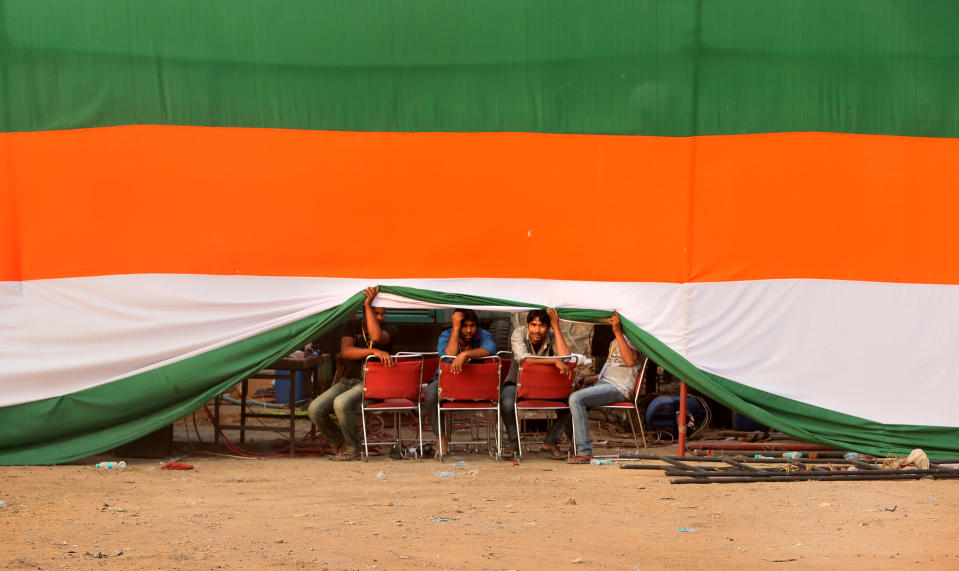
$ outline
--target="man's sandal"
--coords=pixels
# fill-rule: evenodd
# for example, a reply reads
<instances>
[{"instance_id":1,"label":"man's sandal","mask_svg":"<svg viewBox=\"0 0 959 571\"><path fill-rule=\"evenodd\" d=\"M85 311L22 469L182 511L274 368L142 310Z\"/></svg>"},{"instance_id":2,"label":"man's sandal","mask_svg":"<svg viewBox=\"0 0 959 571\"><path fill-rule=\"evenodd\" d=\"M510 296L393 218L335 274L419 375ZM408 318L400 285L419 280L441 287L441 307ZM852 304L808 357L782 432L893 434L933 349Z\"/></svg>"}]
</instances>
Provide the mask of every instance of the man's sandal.
<instances>
[{"instance_id":1,"label":"man's sandal","mask_svg":"<svg viewBox=\"0 0 959 571\"><path fill-rule=\"evenodd\" d=\"M568 459L568 464L590 464L591 460L593 459L592 456L584 454L576 454Z\"/></svg>"},{"instance_id":2,"label":"man's sandal","mask_svg":"<svg viewBox=\"0 0 959 571\"><path fill-rule=\"evenodd\" d=\"M561 460L566 459L566 455L555 445L547 445L545 444L541 446L540 451L541 453L545 454L547 459L557 460Z\"/></svg>"},{"instance_id":3,"label":"man's sandal","mask_svg":"<svg viewBox=\"0 0 959 571\"><path fill-rule=\"evenodd\" d=\"M359 455L349 452L342 452L338 453L332 457L332 460L337 461L354 461L359 459Z\"/></svg>"}]
</instances>

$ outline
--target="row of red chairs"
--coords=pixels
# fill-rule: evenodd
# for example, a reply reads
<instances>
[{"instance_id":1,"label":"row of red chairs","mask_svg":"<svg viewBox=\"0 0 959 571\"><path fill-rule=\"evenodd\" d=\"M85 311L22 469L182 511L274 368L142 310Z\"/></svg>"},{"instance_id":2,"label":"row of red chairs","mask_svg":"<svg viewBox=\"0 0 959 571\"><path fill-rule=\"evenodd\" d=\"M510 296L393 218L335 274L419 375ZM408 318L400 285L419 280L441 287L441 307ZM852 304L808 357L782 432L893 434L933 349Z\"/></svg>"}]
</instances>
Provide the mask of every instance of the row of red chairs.
<instances>
[{"instance_id":1,"label":"row of red chairs","mask_svg":"<svg viewBox=\"0 0 959 571\"><path fill-rule=\"evenodd\" d=\"M423 450L422 405L426 385L438 368L438 417L442 425L444 416L465 412L495 415L493 435L487 434L486 442L491 449L495 440L495 453L498 458L502 451L500 407L500 390L511 364L511 353L502 352L497 355L469 361L458 374L450 372L450 362L440 358L437 353L399 353L393 357L395 365L387 367L374 358L367 358L364 364L364 399L361 410L365 454L368 458L370 445L399 444L399 414L406 413L413 415L417 428L418 446L421 457ZM562 411L568 409L567 399L575 389L575 357L541 357L531 356L523 359L520 363L514 412L516 423L519 428L521 411L546 410ZM395 441L369 442L366 430L366 414L394 412ZM633 417L638 424L645 448L646 442L638 401L647 360L643 364L631 400L610 404L603 408L627 410L637 452L640 446ZM534 362L543 359L562 359L568 363L568 372L564 375L554 365ZM457 441L452 444L480 444L483 440ZM517 446L522 456L521 439Z\"/></svg>"}]
</instances>

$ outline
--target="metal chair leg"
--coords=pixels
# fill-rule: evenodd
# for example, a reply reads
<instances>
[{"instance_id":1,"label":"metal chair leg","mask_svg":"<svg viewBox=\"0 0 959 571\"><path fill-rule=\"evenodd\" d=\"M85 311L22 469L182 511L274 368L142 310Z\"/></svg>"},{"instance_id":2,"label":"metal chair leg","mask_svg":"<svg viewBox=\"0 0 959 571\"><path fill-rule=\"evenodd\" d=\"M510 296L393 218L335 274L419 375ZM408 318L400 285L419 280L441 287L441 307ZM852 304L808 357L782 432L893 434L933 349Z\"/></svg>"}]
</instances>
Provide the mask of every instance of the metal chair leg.
<instances>
[{"instance_id":1,"label":"metal chair leg","mask_svg":"<svg viewBox=\"0 0 959 571\"><path fill-rule=\"evenodd\" d=\"M502 435L499 426L501 422L501 416L499 407L497 402L496 415L496 428L497 426L496 434L496 457L499 458L502 454Z\"/></svg>"},{"instance_id":2,"label":"metal chair leg","mask_svg":"<svg viewBox=\"0 0 959 571\"><path fill-rule=\"evenodd\" d=\"M405 448L403 444L401 430L402 432L402 425L401 421L402 411L394 411L394 431L395 443L390 443L399 449L401 456Z\"/></svg>"},{"instance_id":3,"label":"metal chair leg","mask_svg":"<svg viewBox=\"0 0 959 571\"><path fill-rule=\"evenodd\" d=\"M419 404L417 404L417 418L418 428L419 450L419 458L423 458L423 444L422 421L422 415L421 408Z\"/></svg>"},{"instance_id":4,"label":"metal chair leg","mask_svg":"<svg viewBox=\"0 0 959 571\"><path fill-rule=\"evenodd\" d=\"M637 454L640 452L639 445L639 440L635 428L632 411L627 411L627 416L630 423L631 430L634 440L635 449Z\"/></svg>"},{"instance_id":5,"label":"metal chair leg","mask_svg":"<svg viewBox=\"0 0 959 571\"><path fill-rule=\"evenodd\" d=\"M520 459L522 459L523 453L523 448L521 438L521 431L520 421L518 413L518 407L514 406L514 415L516 424L517 438L517 443L518 455Z\"/></svg>"},{"instance_id":6,"label":"metal chair leg","mask_svg":"<svg viewBox=\"0 0 959 571\"><path fill-rule=\"evenodd\" d=\"M645 435L642 419L639 412L638 408L633 410L635 410L637 421L639 425L640 429L640 433L643 441L643 447L646 454L649 454L648 448L648 444ZM637 449L638 451L638 444Z\"/></svg>"},{"instance_id":7,"label":"metal chair leg","mask_svg":"<svg viewBox=\"0 0 959 571\"><path fill-rule=\"evenodd\" d=\"M364 454L367 461L369 456L368 443L368 437L366 427L365 408L361 405L361 425L363 433Z\"/></svg>"}]
</instances>

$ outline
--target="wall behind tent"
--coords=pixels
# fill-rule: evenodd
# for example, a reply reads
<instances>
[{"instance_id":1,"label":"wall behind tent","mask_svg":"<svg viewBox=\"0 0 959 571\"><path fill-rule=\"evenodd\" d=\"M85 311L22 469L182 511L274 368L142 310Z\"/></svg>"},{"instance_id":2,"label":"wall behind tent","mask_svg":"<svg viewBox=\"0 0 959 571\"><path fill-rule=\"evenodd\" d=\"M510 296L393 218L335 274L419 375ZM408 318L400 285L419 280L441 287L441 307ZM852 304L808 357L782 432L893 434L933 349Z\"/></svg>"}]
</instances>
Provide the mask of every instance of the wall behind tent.
<instances>
[{"instance_id":1,"label":"wall behind tent","mask_svg":"<svg viewBox=\"0 0 959 571\"><path fill-rule=\"evenodd\" d=\"M958 453L952 372L959 369L959 326L951 317L959 307L959 201L959 43L954 30L959 8L954 2L809 1L803 3L667 1L613 3L510 1L445 3L435 0L383 7L379 2L295 1L268 6L256 1L164 2L9 0L0 4L0 437L0 463L60 462L104 450L165 425L233 381L297 345L323 335L357 309L363 287L378 283L395 290L393 303L408 306L560 307L570 319L621 311L634 342L710 398L810 441L886 454L921 446L940 456Z\"/></svg>"}]
</instances>

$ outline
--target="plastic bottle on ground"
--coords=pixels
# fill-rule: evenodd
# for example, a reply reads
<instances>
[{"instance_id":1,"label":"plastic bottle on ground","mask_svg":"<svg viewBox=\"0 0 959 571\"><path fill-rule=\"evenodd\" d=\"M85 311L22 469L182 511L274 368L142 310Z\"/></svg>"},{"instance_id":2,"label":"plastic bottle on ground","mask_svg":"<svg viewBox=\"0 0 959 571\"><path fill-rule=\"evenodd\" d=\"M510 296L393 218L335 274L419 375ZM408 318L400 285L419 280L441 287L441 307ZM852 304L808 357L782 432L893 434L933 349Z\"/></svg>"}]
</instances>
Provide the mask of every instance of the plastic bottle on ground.
<instances>
[{"instance_id":1,"label":"plastic bottle on ground","mask_svg":"<svg viewBox=\"0 0 959 571\"><path fill-rule=\"evenodd\" d=\"M126 467L125 461L114 462L111 461L107 462L101 462L96 464L95 467L98 469L104 469L108 470L117 469L122 469Z\"/></svg>"}]
</instances>

